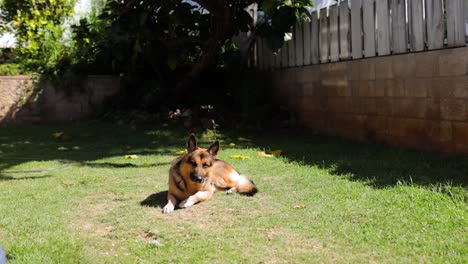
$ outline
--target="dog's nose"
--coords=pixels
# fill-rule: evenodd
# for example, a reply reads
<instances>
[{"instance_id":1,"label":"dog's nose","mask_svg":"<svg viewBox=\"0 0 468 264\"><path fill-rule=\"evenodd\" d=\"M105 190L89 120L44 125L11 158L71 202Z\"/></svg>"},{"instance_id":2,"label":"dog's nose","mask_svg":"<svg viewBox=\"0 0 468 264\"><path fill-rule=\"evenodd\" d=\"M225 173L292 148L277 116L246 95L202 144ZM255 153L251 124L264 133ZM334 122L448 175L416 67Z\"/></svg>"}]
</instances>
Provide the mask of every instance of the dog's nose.
<instances>
[{"instance_id":1,"label":"dog's nose","mask_svg":"<svg viewBox=\"0 0 468 264\"><path fill-rule=\"evenodd\" d=\"M199 183L203 182L203 178L204 179L202 175L197 174L193 173L191 173L190 176L191 180L195 182Z\"/></svg>"}]
</instances>

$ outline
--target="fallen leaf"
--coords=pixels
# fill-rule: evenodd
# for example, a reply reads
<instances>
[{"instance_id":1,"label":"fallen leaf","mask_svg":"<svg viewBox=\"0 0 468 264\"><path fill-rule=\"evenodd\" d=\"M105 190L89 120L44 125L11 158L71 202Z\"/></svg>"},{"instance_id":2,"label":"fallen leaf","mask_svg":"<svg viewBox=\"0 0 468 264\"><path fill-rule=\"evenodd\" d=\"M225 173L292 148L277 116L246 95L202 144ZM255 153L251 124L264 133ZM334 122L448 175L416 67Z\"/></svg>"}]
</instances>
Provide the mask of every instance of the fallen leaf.
<instances>
[{"instance_id":1,"label":"fallen leaf","mask_svg":"<svg viewBox=\"0 0 468 264\"><path fill-rule=\"evenodd\" d=\"M232 147L236 146L236 144L234 143L230 143L229 146Z\"/></svg>"},{"instance_id":2,"label":"fallen leaf","mask_svg":"<svg viewBox=\"0 0 468 264\"><path fill-rule=\"evenodd\" d=\"M258 155L264 157L275 157L271 154L267 154L265 151L262 151L258 152Z\"/></svg>"},{"instance_id":3,"label":"fallen leaf","mask_svg":"<svg viewBox=\"0 0 468 264\"><path fill-rule=\"evenodd\" d=\"M138 155L125 155L125 159L137 159L138 157Z\"/></svg>"},{"instance_id":4,"label":"fallen leaf","mask_svg":"<svg viewBox=\"0 0 468 264\"><path fill-rule=\"evenodd\" d=\"M57 150L64 151L69 149L65 147L60 146L62 147L58 147Z\"/></svg>"},{"instance_id":5,"label":"fallen leaf","mask_svg":"<svg viewBox=\"0 0 468 264\"><path fill-rule=\"evenodd\" d=\"M69 140L73 137L71 135L65 132L56 132L51 135L56 139L63 140Z\"/></svg>"},{"instance_id":6,"label":"fallen leaf","mask_svg":"<svg viewBox=\"0 0 468 264\"><path fill-rule=\"evenodd\" d=\"M284 150L279 149L278 150L266 151L262 151L258 152L259 157L260 156L267 157L277 157L281 155L283 151Z\"/></svg>"},{"instance_id":7,"label":"fallen leaf","mask_svg":"<svg viewBox=\"0 0 468 264\"><path fill-rule=\"evenodd\" d=\"M304 205L296 205L292 208L297 209L303 209L307 207Z\"/></svg>"},{"instance_id":8,"label":"fallen leaf","mask_svg":"<svg viewBox=\"0 0 468 264\"><path fill-rule=\"evenodd\" d=\"M240 137L237 138L237 139L242 142L247 142L252 140L246 138Z\"/></svg>"},{"instance_id":9,"label":"fallen leaf","mask_svg":"<svg viewBox=\"0 0 468 264\"><path fill-rule=\"evenodd\" d=\"M238 154L234 154L228 157L235 159L240 159L244 160L245 159L249 159L249 157L245 155Z\"/></svg>"},{"instance_id":10,"label":"fallen leaf","mask_svg":"<svg viewBox=\"0 0 468 264\"><path fill-rule=\"evenodd\" d=\"M175 154L180 155L182 155L186 153L186 150L181 150L176 152L175 153Z\"/></svg>"}]
</instances>

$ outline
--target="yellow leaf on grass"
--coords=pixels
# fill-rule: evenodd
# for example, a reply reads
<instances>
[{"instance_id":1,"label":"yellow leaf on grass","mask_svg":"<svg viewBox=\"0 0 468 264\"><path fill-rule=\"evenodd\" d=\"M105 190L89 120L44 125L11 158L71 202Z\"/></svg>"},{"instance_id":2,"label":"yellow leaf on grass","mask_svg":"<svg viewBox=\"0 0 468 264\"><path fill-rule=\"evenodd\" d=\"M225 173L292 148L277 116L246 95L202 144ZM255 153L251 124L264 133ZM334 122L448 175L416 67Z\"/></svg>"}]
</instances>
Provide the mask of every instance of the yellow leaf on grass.
<instances>
[{"instance_id":1,"label":"yellow leaf on grass","mask_svg":"<svg viewBox=\"0 0 468 264\"><path fill-rule=\"evenodd\" d=\"M244 160L245 159L249 159L249 157L244 155L238 154L234 154L228 157L235 159L240 159Z\"/></svg>"},{"instance_id":2,"label":"yellow leaf on grass","mask_svg":"<svg viewBox=\"0 0 468 264\"><path fill-rule=\"evenodd\" d=\"M56 132L51 135L56 139L63 140L69 140L73 137L71 135L65 132Z\"/></svg>"},{"instance_id":3,"label":"yellow leaf on grass","mask_svg":"<svg viewBox=\"0 0 468 264\"><path fill-rule=\"evenodd\" d=\"M260 156L267 157L277 157L281 155L283 151L280 149L276 150L270 151L262 151L258 152L259 157Z\"/></svg>"},{"instance_id":4,"label":"yellow leaf on grass","mask_svg":"<svg viewBox=\"0 0 468 264\"><path fill-rule=\"evenodd\" d=\"M296 205L292 208L297 209L303 209L307 207L304 205Z\"/></svg>"},{"instance_id":5,"label":"yellow leaf on grass","mask_svg":"<svg viewBox=\"0 0 468 264\"><path fill-rule=\"evenodd\" d=\"M125 159L137 159L138 157L138 155L125 155Z\"/></svg>"},{"instance_id":6,"label":"yellow leaf on grass","mask_svg":"<svg viewBox=\"0 0 468 264\"><path fill-rule=\"evenodd\" d=\"M237 144L233 143L230 143L229 146L231 147L233 147Z\"/></svg>"},{"instance_id":7,"label":"yellow leaf on grass","mask_svg":"<svg viewBox=\"0 0 468 264\"><path fill-rule=\"evenodd\" d=\"M176 152L175 153L175 154L180 155L182 155L186 153L186 150L181 150Z\"/></svg>"},{"instance_id":8,"label":"yellow leaf on grass","mask_svg":"<svg viewBox=\"0 0 468 264\"><path fill-rule=\"evenodd\" d=\"M62 132L55 132L57 133L53 133L52 136L56 139L60 138L60 136L64 133Z\"/></svg>"},{"instance_id":9,"label":"yellow leaf on grass","mask_svg":"<svg viewBox=\"0 0 468 264\"><path fill-rule=\"evenodd\" d=\"M258 152L258 155L264 157L275 157L271 154L267 154L265 151L262 151Z\"/></svg>"}]
</instances>

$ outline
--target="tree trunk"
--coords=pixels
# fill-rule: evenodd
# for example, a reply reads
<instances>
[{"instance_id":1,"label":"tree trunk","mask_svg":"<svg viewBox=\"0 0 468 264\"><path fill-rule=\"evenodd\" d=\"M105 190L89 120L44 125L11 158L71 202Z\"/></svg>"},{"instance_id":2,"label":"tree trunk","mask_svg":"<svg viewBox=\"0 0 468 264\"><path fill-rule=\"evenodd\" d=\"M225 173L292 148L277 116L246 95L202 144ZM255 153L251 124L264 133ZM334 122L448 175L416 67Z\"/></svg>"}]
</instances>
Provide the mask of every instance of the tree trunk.
<instances>
[{"instance_id":1,"label":"tree trunk","mask_svg":"<svg viewBox=\"0 0 468 264\"><path fill-rule=\"evenodd\" d=\"M214 36L208 40L204 46L200 59L175 87L173 96L179 99L186 100L186 94L194 83L194 81L198 79L200 75L212 66L214 66L221 47L227 39L232 38L234 34L233 30L234 16L234 10L225 0L223 11L223 13L214 13ZM186 104L190 102L182 102Z\"/></svg>"}]
</instances>

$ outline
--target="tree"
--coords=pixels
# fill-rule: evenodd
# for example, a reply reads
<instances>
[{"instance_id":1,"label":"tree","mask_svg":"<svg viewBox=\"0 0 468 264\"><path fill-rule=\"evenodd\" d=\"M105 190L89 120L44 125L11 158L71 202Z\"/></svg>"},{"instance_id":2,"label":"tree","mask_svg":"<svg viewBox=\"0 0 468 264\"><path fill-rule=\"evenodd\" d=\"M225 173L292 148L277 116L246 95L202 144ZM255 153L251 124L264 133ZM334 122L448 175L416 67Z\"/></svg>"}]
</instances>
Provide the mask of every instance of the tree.
<instances>
[{"instance_id":1,"label":"tree","mask_svg":"<svg viewBox=\"0 0 468 264\"><path fill-rule=\"evenodd\" d=\"M50 63L54 63L53 60L57 60L60 55L63 44L62 38L64 30L63 24L73 13L73 9L75 0L24 0L20 1L14 0L2 0L0 3L0 18L1 28L0 33L7 31L11 32L16 36L17 42L17 50L26 62L32 64L31 67L44 67Z\"/></svg>"},{"instance_id":2,"label":"tree","mask_svg":"<svg viewBox=\"0 0 468 264\"><path fill-rule=\"evenodd\" d=\"M304 6L312 6L312 0L194 0L190 1L176 0L131 0L123 2L111 1L108 5L110 17L113 22L113 31L126 35L133 39L133 43L126 43L126 47L137 53L145 53L145 49L151 46L146 52L157 56L148 56L165 63L173 69L183 61L188 62L193 62L185 77L180 79L174 90L176 95L186 93L195 78L217 62L223 49L237 33L251 31L250 37L247 41L249 46L258 34L265 37L272 49L277 50L283 45L285 33L291 32L292 26L302 19L306 18L308 13ZM260 24L254 24L252 18L245 9L252 4L256 4L264 16ZM152 62L153 67L158 63ZM123 41L128 41L128 37Z\"/></svg>"}]
</instances>

